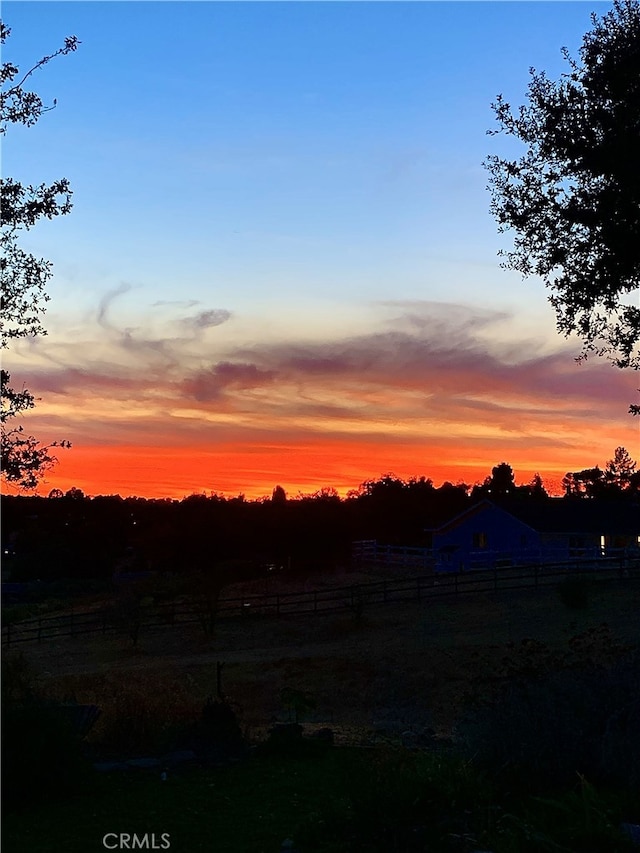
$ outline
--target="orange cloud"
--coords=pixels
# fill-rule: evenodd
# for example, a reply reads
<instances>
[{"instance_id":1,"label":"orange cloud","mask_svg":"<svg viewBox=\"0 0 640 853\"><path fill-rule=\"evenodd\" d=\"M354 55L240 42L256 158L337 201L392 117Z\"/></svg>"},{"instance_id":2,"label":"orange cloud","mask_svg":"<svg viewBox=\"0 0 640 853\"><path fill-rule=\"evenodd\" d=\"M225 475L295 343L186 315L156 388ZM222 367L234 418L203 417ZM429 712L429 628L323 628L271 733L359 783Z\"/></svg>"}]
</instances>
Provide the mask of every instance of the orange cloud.
<instances>
[{"instance_id":1,"label":"orange cloud","mask_svg":"<svg viewBox=\"0 0 640 853\"><path fill-rule=\"evenodd\" d=\"M119 493L179 497L197 490L267 495L277 482L295 494L329 484L343 491L390 470L399 476L428 475L435 480L481 481L495 463L508 460L522 483L537 471L557 484L565 471L605 462L620 443L637 455L638 425L625 414L632 392L628 375L597 361L578 366L566 350L548 353L536 341L503 342L490 337L492 322L504 316L426 303L392 304L396 315L368 333L314 341L248 342L223 346L215 336L232 315L222 309L206 310L178 322L179 328L154 337L129 329L125 334L109 320L109 306L121 291L103 299L98 319L102 335L91 345L43 342L31 354L29 387L44 398L24 426L42 438L67 438L74 444L43 488L77 486L89 493Z\"/></svg>"}]
</instances>

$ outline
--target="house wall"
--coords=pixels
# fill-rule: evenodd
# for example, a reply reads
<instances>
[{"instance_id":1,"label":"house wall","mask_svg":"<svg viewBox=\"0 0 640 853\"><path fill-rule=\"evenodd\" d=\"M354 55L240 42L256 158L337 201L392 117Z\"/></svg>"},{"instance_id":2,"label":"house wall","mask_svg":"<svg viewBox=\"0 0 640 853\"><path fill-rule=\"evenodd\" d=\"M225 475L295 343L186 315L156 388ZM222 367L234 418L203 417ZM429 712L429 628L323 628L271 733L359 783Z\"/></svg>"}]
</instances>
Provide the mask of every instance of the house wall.
<instances>
[{"instance_id":1,"label":"house wall","mask_svg":"<svg viewBox=\"0 0 640 853\"><path fill-rule=\"evenodd\" d=\"M475 568L483 568L494 565L497 560L518 562L537 561L540 557L540 537L537 532L507 512L495 506L488 506L440 532L433 532L433 546L436 570L443 571L464 571Z\"/></svg>"},{"instance_id":2,"label":"house wall","mask_svg":"<svg viewBox=\"0 0 640 853\"><path fill-rule=\"evenodd\" d=\"M603 552L600 535L583 533L547 533L541 535L541 541L543 552L546 556L546 562L552 562L567 561L578 558L595 559L601 556Z\"/></svg>"}]
</instances>

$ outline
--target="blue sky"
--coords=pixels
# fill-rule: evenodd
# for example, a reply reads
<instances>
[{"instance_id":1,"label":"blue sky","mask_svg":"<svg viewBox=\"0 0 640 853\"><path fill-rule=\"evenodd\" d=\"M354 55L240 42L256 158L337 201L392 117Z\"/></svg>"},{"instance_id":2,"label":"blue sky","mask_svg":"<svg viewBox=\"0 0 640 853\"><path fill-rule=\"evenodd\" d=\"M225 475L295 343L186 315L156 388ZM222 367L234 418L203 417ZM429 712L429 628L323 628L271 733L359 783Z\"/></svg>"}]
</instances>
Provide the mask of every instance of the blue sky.
<instances>
[{"instance_id":1,"label":"blue sky","mask_svg":"<svg viewBox=\"0 0 640 853\"><path fill-rule=\"evenodd\" d=\"M498 249L510 245L491 219L483 160L490 153L517 150L485 132L494 125L490 103L500 91L513 105L523 103L530 65L555 77L566 70L560 47L576 53L593 11L607 12L608 3L257 2L4 2L3 18L13 31L4 55L25 68L74 33L83 42L76 54L52 62L34 78L34 89L58 106L31 129L11 129L3 149L4 173L33 183L68 176L75 192L72 215L35 228L24 244L55 263L46 339L10 354L10 364L47 390L39 416L46 428L64 420L64 371L84 371L94 407L79 407L76 442L110 443L99 435L109 400L96 403L99 378L130 380L132 346L141 375L175 371L175 381L221 364L255 364L273 372L273 347L345 346L347 341L428 326L436 335L461 326L456 318L471 317L472 338L505 365L565 352L569 364L576 348L559 340L543 286L499 269ZM122 418L112 438L117 445L139 440L125 433L136 400L122 399ZM618 409L626 411L628 392L619 389ZM522 428L523 448L538 440ZM166 428L183 429L184 412ZM326 401L338 388L313 391ZM607 449L618 427L616 423L603 441ZM595 453L597 442L592 436L582 442Z\"/></svg>"},{"instance_id":2,"label":"blue sky","mask_svg":"<svg viewBox=\"0 0 640 853\"><path fill-rule=\"evenodd\" d=\"M53 48L72 32L84 42L76 55L52 64L36 78L38 90L60 104L36 129L12 133L5 146L5 167L16 175L72 176L76 215L40 231L44 248L99 288L124 278L142 289L168 294L188 278L194 293L248 302L323 293L326 298L383 299L399 291L408 298L440 297L453 292L470 298L481 280L485 299L502 302L513 277L495 274L498 239L488 208L482 160L500 144L484 134L493 123L489 104L498 92L521 99L530 64L556 74L562 67L560 45L576 50L593 6L581 3L8 3L3 10L14 31L6 52L24 62ZM518 288L517 299L539 303L535 289Z\"/></svg>"}]
</instances>

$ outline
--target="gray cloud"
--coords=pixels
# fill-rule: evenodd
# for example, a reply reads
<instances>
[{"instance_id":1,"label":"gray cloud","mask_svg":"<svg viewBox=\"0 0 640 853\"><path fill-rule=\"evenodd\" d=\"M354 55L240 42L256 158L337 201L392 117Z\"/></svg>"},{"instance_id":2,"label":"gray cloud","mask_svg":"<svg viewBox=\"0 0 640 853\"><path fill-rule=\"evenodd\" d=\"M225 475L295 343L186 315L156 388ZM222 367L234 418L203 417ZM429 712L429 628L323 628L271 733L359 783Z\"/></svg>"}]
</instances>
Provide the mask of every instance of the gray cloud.
<instances>
[{"instance_id":1,"label":"gray cloud","mask_svg":"<svg viewBox=\"0 0 640 853\"><path fill-rule=\"evenodd\" d=\"M97 313L97 321L100 326L106 329L118 331L111 324L108 319L109 310L114 301L121 296L133 289L133 285L123 282L117 287L107 292L100 301Z\"/></svg>"},{"instance_id":2,"label":"gray cloud","mask_svg":"<svg viewBox=\"0 0 640 853\"><path fill-rule=\"evenodd\" d=\"M221 325L228 321L232 316L231 312L225 309L209 309L211 310L202 311L191 317L184 318L181 322L184 327L196 333L205 329Z\"/></svg>"},{"instance_id":3,"label":"gray cloud","mask_svg":"<svg viewBox=\"0 0 640 853\"><path fill-rule=\"evenodd\" d=\"M206 370L198 372L184 380L182 387L184 393L200 402L207 402L218 399L226 389L233 388L239 390L244 390L261 386L272 382L276 376L275 372L259 368L254 363L235 363L223 361Z\"/></svg>"}]
</instances>

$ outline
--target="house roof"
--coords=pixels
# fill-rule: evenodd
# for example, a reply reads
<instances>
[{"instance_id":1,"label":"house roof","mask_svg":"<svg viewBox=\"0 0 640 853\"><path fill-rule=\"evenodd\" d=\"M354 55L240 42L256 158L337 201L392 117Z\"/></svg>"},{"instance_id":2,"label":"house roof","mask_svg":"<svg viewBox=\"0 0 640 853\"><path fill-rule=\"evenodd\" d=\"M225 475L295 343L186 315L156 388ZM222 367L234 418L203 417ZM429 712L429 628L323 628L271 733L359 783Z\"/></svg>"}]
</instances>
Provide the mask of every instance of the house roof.
<instances>
[{"instance_id":1,"label":"house roof","mask_svg":"<svg viewBox=\"0 0 640 853\"><path fill-rule=\"evenodd\" d=\"M594 533L602 535L640 535L640 506L632 501L551 498L538 502L513 502L504 507L508 512L541 533Z\"/></svg>"},{"instance_id":2,"label":"house roof","mask_svg":"<svg viewBox=\"0 0 640 853\"><path fill-rule=\"evenodd\" d=\"M463 523L467 520L492 508L501 510L539 533L622 535L640 536L640 506L632 501L601 501L582 499L549 498L543 501L529 501L525 499L518 499L498 504L486 499L468 508L439 527L427 529L427 532L443 534Z\"/></svg>"},{"instance_id":3,"label":"house roof","mask_svg":"<svg viewBox=\"0 0 640 853\"><path fill-rule=\"evenodd\" d=\"M441 535L446 533L473 517L487 511L496 511L503 512L516 518L516 516L507 509L487 499L483 499L482 501L469 507L448 521L436 528L427 528L425 532L436 533ZM527 522L518 518L519 521L530 526Z\"/></svg>"}]
</instances>

